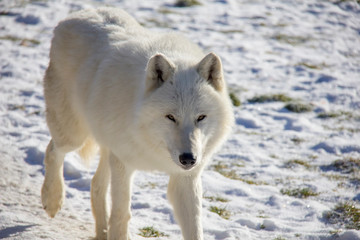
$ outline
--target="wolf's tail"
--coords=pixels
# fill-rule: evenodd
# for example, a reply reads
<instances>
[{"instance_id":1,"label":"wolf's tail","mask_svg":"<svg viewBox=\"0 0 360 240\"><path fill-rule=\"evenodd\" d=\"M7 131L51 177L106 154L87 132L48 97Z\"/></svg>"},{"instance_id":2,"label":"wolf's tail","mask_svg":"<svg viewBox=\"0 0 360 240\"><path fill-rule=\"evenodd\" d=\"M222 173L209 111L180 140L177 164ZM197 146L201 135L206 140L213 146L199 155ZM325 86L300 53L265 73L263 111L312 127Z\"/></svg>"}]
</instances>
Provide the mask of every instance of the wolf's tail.
<instances>
[{"instance_id":1,"label":"wolf's tail","mask_svg":"<svg viewBox=\"0 0 360 240\"><path fill-rule=\"evenodd\" d=\"M89 167L91 163L91 161L97 153L99 149L98 145L95 140L91 137L88 137L85 141L81 148L78 151L78 153L82 159L84 163L87 167Z\"/></svg>"}]
</instances>

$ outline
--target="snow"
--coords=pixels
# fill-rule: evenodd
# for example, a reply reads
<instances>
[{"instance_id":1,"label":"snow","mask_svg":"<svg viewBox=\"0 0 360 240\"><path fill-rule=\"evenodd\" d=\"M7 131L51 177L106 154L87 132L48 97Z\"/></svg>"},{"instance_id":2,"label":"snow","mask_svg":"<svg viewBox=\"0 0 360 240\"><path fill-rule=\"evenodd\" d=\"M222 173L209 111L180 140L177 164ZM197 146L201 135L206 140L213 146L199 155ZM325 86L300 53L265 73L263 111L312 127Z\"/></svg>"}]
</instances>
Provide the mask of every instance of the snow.
<instances>
[{"instance_id":1,"label":"snow","mask_svg":"<svg viewBox=\"0 0 360 240\"><path fill-rule=\"evenodd\" d=\"M65 159L64 172L66 187L66 198L63 208L53 220L49 218L41 207L40 192L44 171L43 160L44 152L50 137L45 121L42 79L48 63L48 55L53 27L71 12L81 9L106 5L125 9L143 25L156 31L179 31L208 51L213 51L222 57L226 77L230 90L240 98L242 105L234 108L236 120L232 135L205 171L202 178L204 191L203 208L204 239L330 239L353 240L360 239L360 230L348 229L344 225L329 223L323 213L329 211L341 202L350 202L359 208L360 202L359 186L360 172L358 167L351 173L336 171L329 166L337 159L360 159L360 6L356 1L306 0L301 1L229 0L217 0L201 1L202 5L185 8L172 7L175 1L105 0L100 1L90 0L40 0L2 0L0 6L0 239L88 239L94 236L94 224L90 203L90 183L98 161L94 161L90 168L86 168L76 154L68 154ZM153 227L169 236L160 239L181 239L181 233L166 197L167 174L138 172L134 181L132 197L132 217L130 224L131 239L144 239L137 234L142 227ZM283 102L250 103L246 101L254 96L282 93L303 103L312 104L314 110L303 113L293 113L285 109ZM281 189L305 188L315 191L319 195L306 198L298 198L282 194ZM208 210L212 206L224 208L231 213L228 220ZM322 112L342 113L339 117L322 119L316 116ZM215 167L223 167L223 171L233 173L236 177L232 179L225 177ZM300 160L309 165L287 164L291 160ZM228 202L213 201L209 197L222 197Z\"/></svg>"}]
</instances>

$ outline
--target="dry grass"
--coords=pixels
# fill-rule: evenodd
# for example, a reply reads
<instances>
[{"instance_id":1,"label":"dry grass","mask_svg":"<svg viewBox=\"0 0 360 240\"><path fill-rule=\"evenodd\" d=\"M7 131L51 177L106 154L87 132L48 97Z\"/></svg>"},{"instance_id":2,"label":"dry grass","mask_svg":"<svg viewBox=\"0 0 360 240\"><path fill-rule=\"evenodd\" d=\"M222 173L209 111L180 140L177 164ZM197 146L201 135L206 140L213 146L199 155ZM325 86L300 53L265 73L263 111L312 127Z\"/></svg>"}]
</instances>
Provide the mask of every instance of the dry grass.
<instances>
[{"instance_id":1,"label":"dry grass","mask_svg":"<svg viewBox=\"0 0 360 240\"><path fill-rule=\"evenodd\" d=\"M328 220L329 223L333 224L337 224L343 226L348 229L353 229L360 230L360 208L356 207L354 203L346 202L348 203L340 203L335 206L333 210L327 211L323 213L323 217Z\"/></svg>"},{"instance_id":2,"label":"dry grass","mask_svg":"<svg viewBox=\"0 0 360 240\"><path fill-rule=\"evenodd\" d=\"M231 215L231 212L229 211L224 207L225 208L221 208L214 206L210 206L209 210L212 212L217 214L221 217L227 220L229 220Z\"/></svg>"},{"instance_id":3,"label":"dry grass","mask_svg":"<svg viewBox=\"0 0 360 240\"><path fill-rule=\"evenodd\" d=\"M248 100L249 103L257 103L274 102L287 102L292 101L292 98L291 98L284 94L271 94L267 95L262 95L256 96Z\"/></svg>"},{"instance_id":4,"label":"dry grass","mask_svg":"<svg viewBox=\"0 0 360 240\"><path fill-rule=\"evenodd\" d=\"M138 235L146 238L150 238L165 237L169 236L164 233L157 230L152 227L146 227L139 229L140 233Z\"/></svg>"},{"instance_id":5,"label":"dry grass","mask_svg":"<svg viewBox=\"0 0 360 240\"><path fill-rule=\"evenodd\" d=\"M317 196L320 194L316 192L309 188L297 188L295 189L281 189L280 193L281 192L284 195L286 195L298 198L307 198L311 196Z\"/></svg>"}]
</instances>

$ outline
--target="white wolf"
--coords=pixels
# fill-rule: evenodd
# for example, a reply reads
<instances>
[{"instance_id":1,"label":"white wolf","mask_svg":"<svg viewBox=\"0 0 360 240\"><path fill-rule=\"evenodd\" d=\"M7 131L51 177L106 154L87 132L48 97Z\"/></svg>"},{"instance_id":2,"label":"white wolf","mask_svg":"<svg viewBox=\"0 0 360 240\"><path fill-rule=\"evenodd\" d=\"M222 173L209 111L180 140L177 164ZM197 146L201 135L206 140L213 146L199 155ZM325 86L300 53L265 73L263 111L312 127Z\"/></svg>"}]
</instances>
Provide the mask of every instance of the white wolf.
<instances>
[{"instance_id":1,"label":"white wolf","mask_svg":"<svg viewBox=\"0 0 360 240\"><path fill-rule=\"evenodd\" d=\"M78 149L82 155L89 155L95 145L100 147L100 162L91 184L91 195L92 209L96 224L96 238L101 239L129 239L128 222L131 216L130 207L131 183L134 170L159 170L169 174L168 197L173 206L175 218L181 227L184 239L203 239L201 216L201 206L202 191L200 175L211 156L225 140L233 123L233 112L227 91L220 59L213 52L205 56L198 47L179 35L173 34L155 34L145 29L124 11L108 8L102 8L95 10L84 10L74 14L59 24L55 29L50 52L50 63L45 75L44 87L48 125L52 138L47 148L45 158L45 178L42 189L42 199L43 207L50 216L54 217L61 207L64 197L63 162L65 154ZM110 219L107 212L106 197L110 181L112 204Z\"/></svg>"}]
</instances>

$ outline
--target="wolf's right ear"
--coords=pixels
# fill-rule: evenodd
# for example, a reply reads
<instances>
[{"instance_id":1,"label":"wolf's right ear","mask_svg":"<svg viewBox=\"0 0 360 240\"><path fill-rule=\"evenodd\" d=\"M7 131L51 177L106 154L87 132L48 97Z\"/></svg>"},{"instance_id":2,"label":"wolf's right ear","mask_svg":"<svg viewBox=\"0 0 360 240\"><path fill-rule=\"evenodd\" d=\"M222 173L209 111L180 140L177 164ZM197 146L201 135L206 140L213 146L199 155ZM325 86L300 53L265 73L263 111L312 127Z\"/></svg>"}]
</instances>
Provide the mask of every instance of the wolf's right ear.
<instances>
[{"instance_id":1,"label":"wolf's right ear","mask_svg":"<svg viewBox=\"0 0 360 240\"><path fill-rule=\"evenodd\" d=\"M147 80L146 83L146 87L147 91L151 91L159 87L166 81L170 79L173 75L175 71L175 66L172 62L171 60L170 60L162 54L159 53L151 57L147 65L146 76Z\"/></svg>"}]
</instances>

